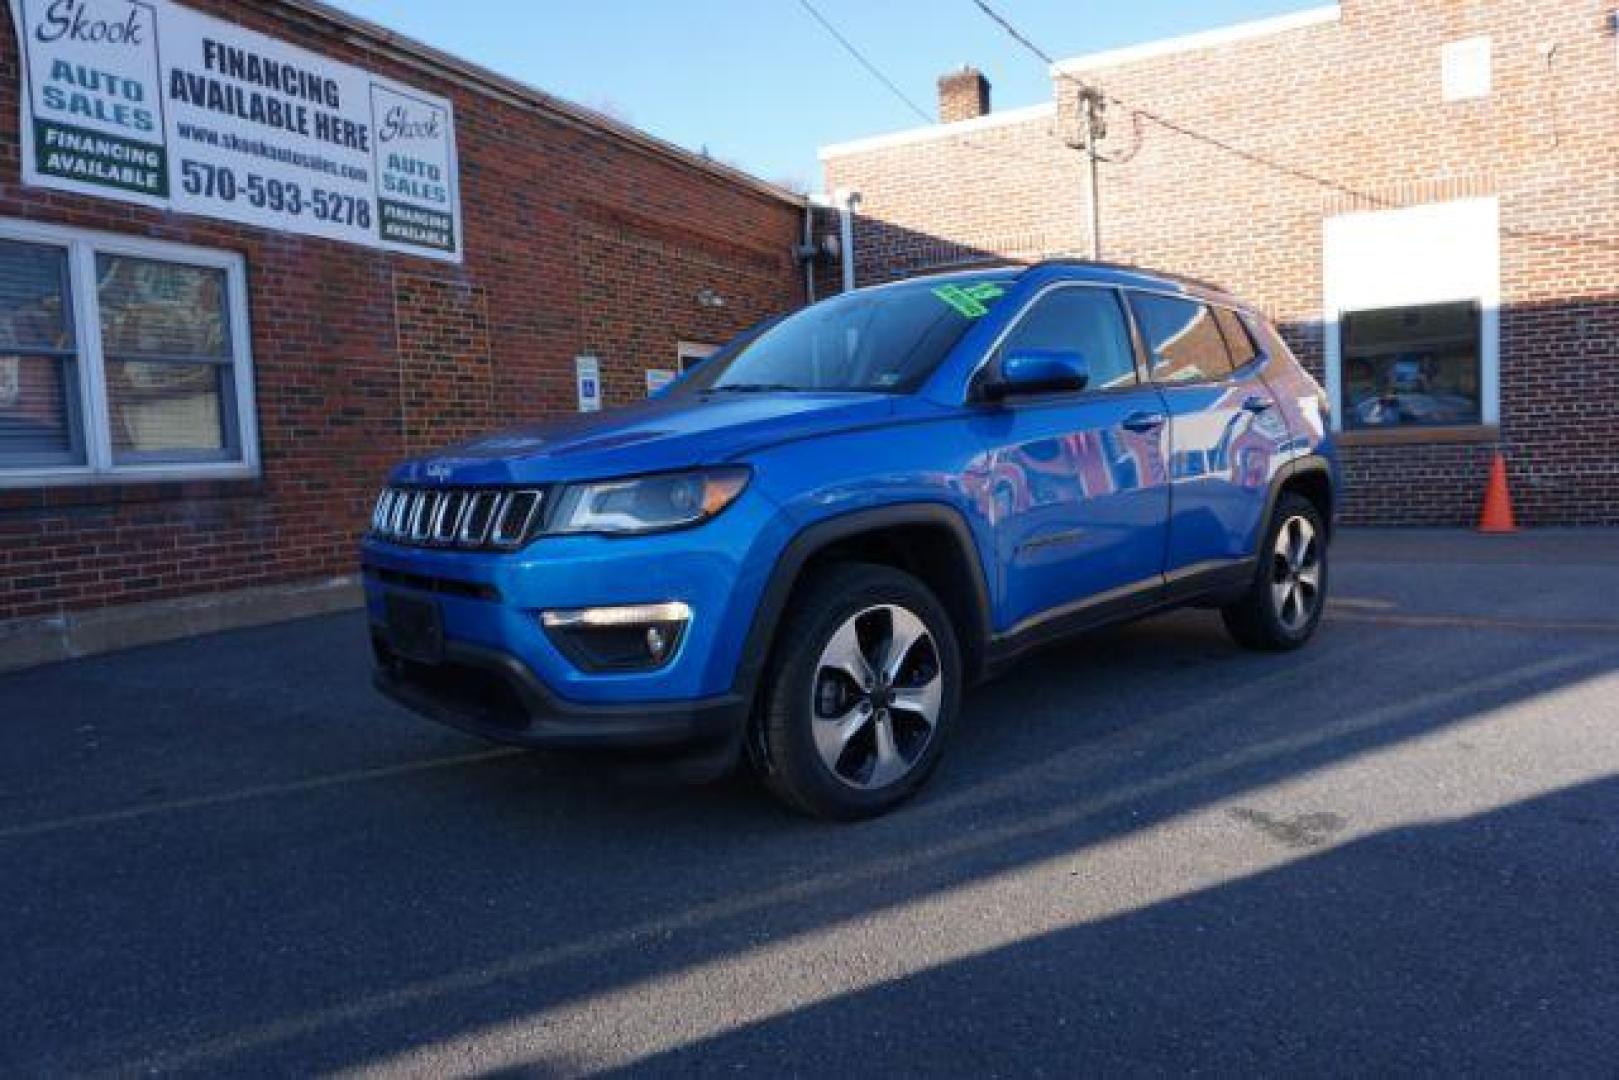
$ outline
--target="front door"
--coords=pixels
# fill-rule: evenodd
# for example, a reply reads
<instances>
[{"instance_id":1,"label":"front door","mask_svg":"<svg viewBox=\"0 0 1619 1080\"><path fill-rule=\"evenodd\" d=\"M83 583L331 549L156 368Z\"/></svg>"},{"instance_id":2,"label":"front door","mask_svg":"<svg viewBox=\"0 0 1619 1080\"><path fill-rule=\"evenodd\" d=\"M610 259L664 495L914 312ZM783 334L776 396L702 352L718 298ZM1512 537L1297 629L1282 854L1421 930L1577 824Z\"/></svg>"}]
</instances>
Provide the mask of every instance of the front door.
<instances>
[{"instance_id":1,"label":"front door","mask_svg":"<svg viewBox=\"0 0 1619 1080\"><path fill-rule=\"evenodd\" d=\"M1023 632L1060 620L1108 617L1132 606L1151 604L1161 593L1168 507L1166 410L1159 392L1139 378L1121 296L1112 287L1059 286L1041 295L1022 314L1000 346L999 356L1021 349L1060 349L1080 352L1091 376L1084 391L1020 399L982 406L974 424L986 450L968 479L996 536L1000 583L996 630L1002 633Z\"/></svg>"}]
</instances>

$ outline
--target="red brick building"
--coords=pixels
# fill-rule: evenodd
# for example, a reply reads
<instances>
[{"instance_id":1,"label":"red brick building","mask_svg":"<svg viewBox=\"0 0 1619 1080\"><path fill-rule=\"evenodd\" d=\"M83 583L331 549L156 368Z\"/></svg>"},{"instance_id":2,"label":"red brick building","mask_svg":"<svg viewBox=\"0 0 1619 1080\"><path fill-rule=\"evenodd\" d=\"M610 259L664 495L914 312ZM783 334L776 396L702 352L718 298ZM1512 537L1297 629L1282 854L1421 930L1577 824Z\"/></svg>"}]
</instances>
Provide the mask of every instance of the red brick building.
<instances>
[{"instance_id":1,"label":"red brick building","mask_svg":"<svg viewBox=\"0 0 1619 1080\"><path fill-rule=\"evenodd\" d=\"M862 283L990 258L1026 259L1091 250L1080 88L1098 87L1107 99L1098 170L1101 256L1214 280L1264 306L1332 394L1351 486L1347 515L1352 522L1471 524L1494 451L1506 454L1520 519L1533 524L1619 524L1619 6L1614 0L1350 0L1288 16L1058 63L1049 104L989 113L987 86L971 71L941 78L941 124L822 148L827 189L859 193L854 260Z\"/></svg>"},{"instance_id":2,"label":"red brick building","mask_svg":"<svg viewBox=\"0 0 1619 1080\"><path fill-rule=\"evenodd\" d=\"M607 404L645 396L649 379L804 298L804 200L603 117L307 0L14 1L0 28L0 666L350 602L356 540L387 468L407 453L545 413L577 409L592 359ZM424 139L425 153L397 158L383 144L394 135Z\"/></svg>"}]
</instances>

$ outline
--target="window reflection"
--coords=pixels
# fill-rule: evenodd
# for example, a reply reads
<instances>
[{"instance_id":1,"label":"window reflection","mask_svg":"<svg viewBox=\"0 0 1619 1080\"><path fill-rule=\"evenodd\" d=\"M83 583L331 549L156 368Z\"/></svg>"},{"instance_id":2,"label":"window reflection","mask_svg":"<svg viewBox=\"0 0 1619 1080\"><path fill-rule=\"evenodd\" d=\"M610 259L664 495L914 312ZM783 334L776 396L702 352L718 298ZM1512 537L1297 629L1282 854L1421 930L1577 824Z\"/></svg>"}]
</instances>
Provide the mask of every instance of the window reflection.
<instances>
[{"instance_id":1,"label":"window reflection","mask_svg":"<svg viewBox=\"0 0 1619 1080\"><path fill-rule=\"evenodd\" d=\"M82 462L82 440L77 403L77 360L72 325L66 249L44 245L0 240L0 467L62 465Z\"/></svg>"},{"instance_id":2,"label":"window reflection","mask_svg":"<svg viewBox=\"0 0 1619 1080\"><path fill-rule=\"evenodd\" d=\"M1345 407L1343 411L1345 427L1366 428L1476 424L1481 421L1480 315L1477 303L1462 302L1346 313L1341 318Z\"/></svg>"},{"instance_id":3,"label":"window reflection","mask_svg":"<svg viewBox=\"0 0 1619 1080\"><path fill-rule=\"evenodd\" d=\"M106 254L97 256L98 290L114 460L127 461L218 459L230 456L231 423L226 413L230 351L223 270Z\"/></svg>"}]
</instances>

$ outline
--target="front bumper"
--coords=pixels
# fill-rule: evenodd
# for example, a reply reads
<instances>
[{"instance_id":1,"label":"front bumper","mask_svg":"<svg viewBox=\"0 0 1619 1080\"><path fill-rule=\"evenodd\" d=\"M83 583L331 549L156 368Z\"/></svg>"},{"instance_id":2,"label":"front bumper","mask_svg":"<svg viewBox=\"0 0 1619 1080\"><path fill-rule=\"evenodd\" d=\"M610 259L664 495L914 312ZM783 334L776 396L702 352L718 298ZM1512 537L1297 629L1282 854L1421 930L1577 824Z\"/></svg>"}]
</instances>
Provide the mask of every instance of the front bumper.
<instances>
[{"instance_id":1,"label":"front bumper","mask_svg":"<svg viewBox=\"0 0 1619 1080\"><path fill-rule=\"evenodd\" d=\"M492 553L411 547L368 537L360 550L366 596L379 664L376 685L385 693L418 713L495 740L533 746L668 747L741 737L758 665L745 646L770 570L787 538L787 524L770 502L747 493L718 520L694 529L635 538L576 536L545 537L516 552ZM682 603L692 614L669 659L653 669L588 671L541 626L545 612L670 602ZM418 653L389 640L389 597L402 594L433 605L443 655Z\"/></svg>"},{"instance_id":2,"label":"front bumper","mask_svg":"<svg viewBox=\"0 0 1619 1080\"><path fill-rule=\"evenodd\" d=\"M732 693L694 700L624 704L584 704L562 700L544 686L519 659L493 649L446 641L442 663L421 665L394 652L384 627L373 623L372 638L378 664L372 681L383 694L421 715L497 742L533 747L643 749L725 747L742 729L749 706L744 696Z\"/></svg>"}]
</instances>

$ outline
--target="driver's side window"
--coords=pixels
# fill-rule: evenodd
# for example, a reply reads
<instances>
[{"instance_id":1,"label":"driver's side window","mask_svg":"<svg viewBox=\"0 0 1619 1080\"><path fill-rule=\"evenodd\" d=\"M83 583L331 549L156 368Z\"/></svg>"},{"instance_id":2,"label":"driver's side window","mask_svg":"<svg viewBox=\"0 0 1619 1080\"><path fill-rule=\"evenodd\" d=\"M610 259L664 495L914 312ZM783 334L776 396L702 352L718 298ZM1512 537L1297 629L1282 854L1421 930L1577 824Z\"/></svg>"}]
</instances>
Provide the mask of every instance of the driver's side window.
<instances>
[{"instance_id":1,"label":"driver's side window","mask_svg":"<svg viewBox=\"0 0 1619 1080\"><path fill-rule=\"evenodd\" d=\"M1091 372L1087 390L1114 389L1136 385L1137 375L1127 324L1117 292L1108 288L1066 287L1054 290L1037 301L1006 338L1000 350L1001 357L1026 349L1052 349L1079 352Z\"/></svg>"}]
</instances>

